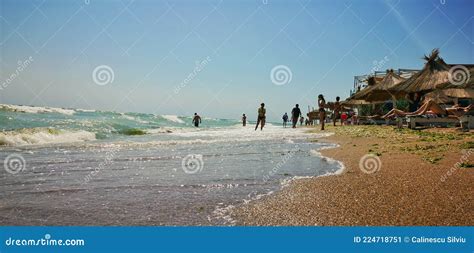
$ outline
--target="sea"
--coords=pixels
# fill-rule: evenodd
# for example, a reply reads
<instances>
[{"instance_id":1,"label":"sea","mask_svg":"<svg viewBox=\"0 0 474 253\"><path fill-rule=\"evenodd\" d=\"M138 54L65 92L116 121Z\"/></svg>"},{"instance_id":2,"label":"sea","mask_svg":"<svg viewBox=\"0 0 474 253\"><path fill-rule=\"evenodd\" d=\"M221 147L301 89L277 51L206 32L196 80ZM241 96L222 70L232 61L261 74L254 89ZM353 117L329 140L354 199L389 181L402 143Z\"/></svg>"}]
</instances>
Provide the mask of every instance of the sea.
<instances>
[{"instance_id":1,"label":"sea","mask_svg":"<svg viewBox=\"0 0 474 253\"><path fill-rule=\"evenodd\" d=\"M232 209L261 199L280 190L298 178L315 177L340 173L343 169L342 163L322 156L317 150L336 146L320 140L331 133L320 134L308 133L308 128L284 128L278 123L268 123L262 131L254 129L254 122L249 122L245 128L238 119L203 118L200 128L193 127L191 116L164 115L26 106L0 104L0 174L0 225L84 225L195 226L234 225L239 223L230 215Z\"/></svg>"}]
</instances>

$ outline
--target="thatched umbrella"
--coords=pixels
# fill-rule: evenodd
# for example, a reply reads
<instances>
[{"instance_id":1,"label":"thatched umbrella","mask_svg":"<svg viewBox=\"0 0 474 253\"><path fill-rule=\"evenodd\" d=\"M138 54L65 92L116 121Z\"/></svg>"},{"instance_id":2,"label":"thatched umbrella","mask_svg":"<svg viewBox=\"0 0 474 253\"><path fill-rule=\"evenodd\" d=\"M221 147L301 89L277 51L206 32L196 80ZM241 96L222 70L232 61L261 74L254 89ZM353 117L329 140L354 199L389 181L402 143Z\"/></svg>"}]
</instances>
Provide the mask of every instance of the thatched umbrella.
<instances>
[{"instance_id":1,"label":"thatched umbrella","mask_svg":"<svg viewBox=\"0 0 474 253\"><path fill-rule=\"evenodd\" d=\"M461 98L474 98L474 89L468 88L465 89L461 88L450 88L446 89L437 90L430 92L425 95L425 99L431 99L435 101L437 103L442 104L454 102L456 99Z\"/></svg>"},{"instance_id":2,"label":"thatched umbrella","mask_svg":"<svg viewBox=\"0 0 474 253\"><path fill-rule=\"evenodd\" d=\"M455 64L448 65L439 55L439 50L435 48L429 56L424 56L426 63L422 70L415 74L410 78L390 88L389 92L398 97L402 97L406 94L420 92L424 93L439 89L455 86L459 87L466 87L472 85L474 82L474 76L471 74L474 70L474 65L453 65ZM456 67L462 71L467 72L465 80L457 81L456 78L458 73Z\"/></svg>"},{"instance_id":3,"label":"thatched umbrella","mask_svg":"<svg viewBox=\"0 0 474 253\"><path fill-rule=\"evenodd\" d=\"M387 74L384 77L380 82L376 82L374 85L370 86L355 94L354 98L363 100L371 102L380 102L392 99L392 94L388 90L398 84L406 80L406 79L396 74L393 70L387 70Z\"/></svg>"},{"instance_id":4,"label":"thatched umbrella","mask_svg":"<svg viewBox=\"0 0 474 253\"><path fill-rule=\"evenodd\" d=\"M343 101L341 101L341 105L344 106L354 107L354 106L370 104L372 103L361 99L357 99L355 98L358 94L367 89L374 84L370 83L370 85L359 91L353 94L345 100Z\"/></svg>"},{"instance_id":5,"label":"thatched umbrella","mask_svg":"<svg viewBox=\"0 0 474 253\"><path fill-rule=\"evenodd\" d=\"M474 98L474 88L465 88L467 89L459 88L449 88L447 89L442 90L438 91L441 92L447 96L457 98Z\"/></svg>"},{"instance_id":6,"label":"thatched umbrella","mask_svg":"<svg viewBox=\"0 0 474 253\"><path fill-rule=\"evenodd\" d=\"M360 90L358 90L354 93L348 98L345 100L347 101L355 99L355 97L359 94L364 92L381 80L380 78L377 78L373 76L369 76L369 77L363 80L363 82L367 82L367 85Z\"/></svg>"},{"instance_id":7,"label":"thatched umbrella","mask_svg":"<svg viewBox=\"0 0 474 253\"><path fill-rule=\"evenodd\" d=\"M348 99L346 100L341 102L341 105L345 106L349 106L349 107L353 106L362 105L372 104L373 103L368 101L362 100L352 99Z\"/></svg>"}]
</instances>

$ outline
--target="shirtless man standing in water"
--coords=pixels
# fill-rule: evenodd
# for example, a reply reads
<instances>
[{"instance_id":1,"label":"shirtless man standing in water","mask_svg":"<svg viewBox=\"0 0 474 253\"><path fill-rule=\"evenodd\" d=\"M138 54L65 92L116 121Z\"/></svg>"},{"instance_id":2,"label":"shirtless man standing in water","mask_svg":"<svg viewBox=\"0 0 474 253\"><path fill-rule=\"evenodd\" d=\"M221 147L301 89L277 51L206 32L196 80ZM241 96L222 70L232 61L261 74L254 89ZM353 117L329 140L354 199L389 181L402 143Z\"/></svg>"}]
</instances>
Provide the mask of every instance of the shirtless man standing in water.
<instances>
[{"instance_id":1,"label":"shirtless man standing in water","mask_svg":"<svg viewBox=\"0 0 474 253\"><path fill-rule=\"evenodd\" d=\"M255 129L256 131L260 123L260 125L262 131L265 124L265 120L266 116L265 117L266 111L265 107L264 109L265 104L263 103L261 103L261 107L258 110L258 116L257 123Z\"/></svg>"},{"instance_id":2,"label":"shirtless man standing in water","mask_svg":"<svg viewBox=\"0 0 474 253\"><path fill-rule=\"evenodd\" d=\"M196 113L195 112L194 117L192 122L194 123L195 127L199 127L199 125L201 122L201 117Z\"/></svg>"}]
</instances>

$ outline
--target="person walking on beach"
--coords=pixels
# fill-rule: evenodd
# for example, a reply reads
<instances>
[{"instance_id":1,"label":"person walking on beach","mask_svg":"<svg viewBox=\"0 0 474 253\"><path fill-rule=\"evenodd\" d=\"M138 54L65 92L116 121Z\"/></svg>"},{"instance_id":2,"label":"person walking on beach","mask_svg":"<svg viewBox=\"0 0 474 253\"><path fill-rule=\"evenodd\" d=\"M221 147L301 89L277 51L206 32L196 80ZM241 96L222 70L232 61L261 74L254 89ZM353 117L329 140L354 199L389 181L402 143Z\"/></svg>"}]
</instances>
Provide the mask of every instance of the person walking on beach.
<instances>
[{"instance_id":1,"label":"person walking on beach","mask_svg":"<svg viewBox=\"0 0 474 253\"><path fill-rule=\"evenodd\" d=\"M262 131L265 124L265 120L266 116L265 117L266 111L265 107L264 109L265 104L263 103L261 103L261 107L258 110L258 114L257 123L255 129L256 131L260 123L260 128Z\"/></svg>"},{"instance_id":2,"label":"person walking on beach","mask_svg":"<svg viewBox=\"0 0 474 253\"><path fill-rule=\"evenodd\" d=\"M301 115L301 109L300 111L299 106L297 103L294 108L292 110L292 124L293 122L292 128L296 128L296 126Z\"/></svg>"},{"instance_id":3,"label":"person walking on beach","mask_svg":"<svg viewBox=\"0 0 474 253\"><path fill-rule=\"evenodd\" d=\"M199 125L201 122L201 117L196 113L195 112L194 117L192 123L194 123L195 127L199 127Z\"/></svg>"},{"instance_id":4,"label":"person walking on beach","mask_svg":"<svg viewBox=\"0 0 474 253\"><path fill-rule=\"evenodd\" d=\"M340 98L338 95L336 98L336 101L334 105L333 116L333 125L336 126L336 122L340 117L341 106L340 103ZM343 123L341 119L341 126L342 124Z\"/></svg>"},{"instance_id":5,"label":"person walking on beach","mask_svg":"<svg viewBox=\"0 0 474 253\"><path fill-rule=\"evenodd\" d=\"M321 126L321 130L324 130L324 127L326 114L325 110L326 104L324 97L321 93L319 96L318 94L318 99L319 113L319 117Z\"/></svg>"},{"instance_id":6,"label":"person walking on beach","mask_svg":"<svg viewBox=\"0 0 474 253\"><path fill-rule=\"evenodd\" d=\"M246 126L247 118L245 114L244 113L242 117L242 121L244 128Z\"/></svg>"},{"instance_id":7,"label":"person walking on beach","mask_svg":"<svg viewBox=\"0 0 474 253\"><path fill-rule=\"evenodd\" d=\"M300 125L301 127L304 121L304 117L302 115L300 118Z\"/></svg>"},{"instance_id":8,"label":"person walking on beach","mask_svg":"<svg viewBox=\"0 0 474 253\"><path fill-rule=\"evenodd\" d=\"M282 118L283 120L283 127L286 128L287 127L288 117L287 113L285 111L285 113Z\"/></svg>"}]
</instances>

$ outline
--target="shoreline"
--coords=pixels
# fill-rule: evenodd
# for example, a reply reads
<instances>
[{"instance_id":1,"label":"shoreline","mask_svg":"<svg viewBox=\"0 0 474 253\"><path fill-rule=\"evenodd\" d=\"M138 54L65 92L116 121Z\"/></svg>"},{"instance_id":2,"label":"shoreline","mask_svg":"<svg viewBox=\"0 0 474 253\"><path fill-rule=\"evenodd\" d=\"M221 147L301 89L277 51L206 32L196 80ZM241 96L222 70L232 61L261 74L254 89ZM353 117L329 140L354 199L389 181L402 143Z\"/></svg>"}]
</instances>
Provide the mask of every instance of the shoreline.
<instances>
[{"instance_id":1,"label":"shoreline","mask_svg":"<svg viewBox=\"0 0 474 253\"><path fill-rule=\"evenodd\" d=\"M237 221L236 225L255 226L312 226L316 225L331 226L377 226L408 225L429 226L433 225L444 226L472 226L474 222L474 189L472 185L474 181L474 171L472 167L473 139L472 134L455 132L451 129L434 129L418 131L404 130L399 131L391 127L381 126L340 126L330 127L328 131L336 130L336 134L322 139L340 146L335 148L318 150L322 156L340 161L346 168L339 175L319 176L307 179L292 180L288 186L266 198L236 207L232 212L232 217ZM367 154L380 159L380 167L373 173L364 173L359 167L362 158ZM321 133L313 129L311 132Z\"/></svg>"}]
</instances>

